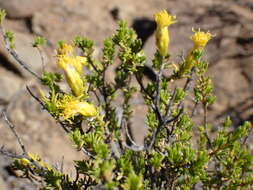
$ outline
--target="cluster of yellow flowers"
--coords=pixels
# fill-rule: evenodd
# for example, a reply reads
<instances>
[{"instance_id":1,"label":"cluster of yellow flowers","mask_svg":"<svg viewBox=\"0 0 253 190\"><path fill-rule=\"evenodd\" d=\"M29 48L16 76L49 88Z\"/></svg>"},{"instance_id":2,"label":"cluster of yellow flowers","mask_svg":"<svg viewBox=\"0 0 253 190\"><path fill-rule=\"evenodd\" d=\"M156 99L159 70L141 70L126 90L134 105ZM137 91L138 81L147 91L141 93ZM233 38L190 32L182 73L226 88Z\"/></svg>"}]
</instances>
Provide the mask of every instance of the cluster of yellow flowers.
<instances>
[{"instance_id":1,"label":"cluster of yellow flowers","mask_svg":"<svg viewBox=\"0 0 253 190\"><path fill-rule=\"evenodd\" d=\"M74 56L73 53L74 49L71 45L64 43L60 43L60 46L57 50L57 65L64 70L64 73L68 84L72 91L73 95L63 95L59 101L57 101L57 108L61 111L61 115L66 121L78 114L88 117L92 117L97 115L97 111L95 106L85 101L81 100L82 96L86 93L86 86L84 82L83 73L83 65L87 65L87 58L80 56Z\"/></svg>"},{"instance_id":2,"label":"cluster of yellow flowers","mask_svg":"<svg viewBox=\"0 0 253 190\"><path fill-rule=\"evenodd\" d=\"M68 95L66 94L60 97L56 102L56 106L60 111L60 116L69 121L73 117L78 114L88 117L93 117L98 115L97 110L95 106L83 100L83 96L86 95L87 86L84 81L83 72L83 66L87 64L87 58L80 56L75 56L73 46L63 42L59 44L56 55L57 61L57 65L63 70L68 84L72 91L72 94ZM164 10L159 12L154 15L157 24L156 35L156 44L159 51L162 56L168 55L168 48L170 39L169 34L168 27L176 22L176 17L169 14L167 11ZM213 36L208 32L206 33L199 30L197 31L193 30L194 34L191 38L194 45L192 49L190 50L186 59L190 62L192 59L192 52L196 50L201 50L205 47L207 43Z\"/></svg>"},{"instance_id":3,"label":"cluster of yellow flowers","mask_svg":"<svg viewBox=\"0 0 253 190\"><path fill-rule=\"evenodd\" d=\"M92 104L91 104L86 101L84 101L84 97L87 97L86 87L85 80L83 74L83 66L87 64L87 58L80 56L74 56L74 48L70 45L62 42L59 45L56 56L57 60L57 65L63 70L68 84L72 91L72 94L63 94L65 95L53 94L51 99L47 98L41 90L40 92L42 99L45 103L53 103L59 111L59 116L65 120L71 122L70 119L79 114L88 117L95 117L98 113L96 107Z\"/></svg>"}]
</instances>

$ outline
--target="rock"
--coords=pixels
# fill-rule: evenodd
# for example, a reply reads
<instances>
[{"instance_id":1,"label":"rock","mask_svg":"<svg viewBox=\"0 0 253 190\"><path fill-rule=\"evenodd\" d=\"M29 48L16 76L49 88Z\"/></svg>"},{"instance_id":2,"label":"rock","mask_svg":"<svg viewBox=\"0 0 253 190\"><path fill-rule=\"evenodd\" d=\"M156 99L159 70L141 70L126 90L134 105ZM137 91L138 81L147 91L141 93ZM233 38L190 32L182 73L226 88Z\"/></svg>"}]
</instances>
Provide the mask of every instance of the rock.
<instances>
[{"instance_id":1,"label":"rock","mask_svg":"<svg viewBox=\"0 0 253 190\"><path fill-rule=\"evenodd\" d=\"M0 7L6 10L7 14L8 17L13 18L20 18L29 17L33 16L34 13L50 5L50 0L33 0L32 2L29 0L0 0Z\"/></svg>"},{"instance_id":2,"label":"rock","mask_svg":"<svg viewBox=\"0 0 253 190\"><path fill-rule=\"evenodd\" d=\"M15 49L18 54L20 57L33 71L38 72L42 69L42 64L41 57L37 49L33 48L32 45L34 38L26 33L14 32L15 38ZM1 55L9 62L4 62L3 65L8 68L11 67L24 77L28 78L32 77L32 75L19 65L16 61L7 51L2 45L0 48L0 55ZM44 54L43 56L44 56L45 63L47 62L47 58ZM1 36L1 42L3 45L3 40Z\"/></svg>"},{"instance_id":3,"label":"rock","mask_svg":"<svg viewBox=\"0 0 253 190\"><path fill-rule=\"evenodd\" d=\"M248 81L243 74L241 66L240 66L236 60L232 59L223 59L209 69L208 75L212 77L213 78L214 86L214 93L216 97L216 101L214 105L214 108L216 112L212 114L219 114L223 112L228 112L229 114L229 111L233 110L237 111L238 106L247 99L252 96L252 92Z\"/></svg>"},{"instance_id":4,"label":"rock","mask_svg":"<svg viewBox=\"0 0 253 190\"><path fill-rule=\"evenodd\" d=\"M249 82L250 86L250 87L252 90L253 93L253 78L252 74L253 70L253 54L251 57L247 57L243 59L241 59L242 74L244 75L246 79Z\"/></svg>"},{"instance_id":5,"label":"rock","mask_svg":"<svg viewBox=\"0 0 253 190\"><path fill-rule=\"evenodd\" d=\"M0 87L0 103L8 103L13 96L21 87L23 83L22 79L19 77L18 77L12 73L6 70L1 67L0 68L0 82L1 80Z\"/></svg>"}]
</instances>

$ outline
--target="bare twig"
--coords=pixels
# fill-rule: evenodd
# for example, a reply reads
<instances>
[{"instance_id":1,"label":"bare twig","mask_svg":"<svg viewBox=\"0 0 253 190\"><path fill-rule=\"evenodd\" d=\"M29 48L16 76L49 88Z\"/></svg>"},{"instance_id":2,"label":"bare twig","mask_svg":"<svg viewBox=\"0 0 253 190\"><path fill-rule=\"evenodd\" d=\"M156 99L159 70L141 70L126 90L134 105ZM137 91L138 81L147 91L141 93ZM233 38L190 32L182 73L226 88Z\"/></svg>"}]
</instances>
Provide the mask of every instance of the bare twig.
<instances>
[{"instance_id":1,"label":"bare twig","mask_svg":"<svg viewBox=\"0 0 253 190\"><path fill-rule=\"evenodd\" d=\"M38 102L39 102L42 107L45 108L45 106L43 102L36 96L35 96L31 90L27 85L26 88L30 95Z\"/></svg>"},{"instance_id":2,"label":"bare twig","mask_svg":"<svg viewBox=\"0 0 253 190\"><path fill-rule=\"evenodd\" d=\"M140 152L141 151L146 150L146 147L141 145L139 146L132 145L130 146L128 145L124 142L122 143L124 147L125 146L127 148L132 150L136 152Z\"/></svg>"},{"instance_id":3,"label":"bare twig","mask_svg":"<svg viewBox=\"0 0 253 190\"><path fill-rule=\"evenodd\" d=\"M168 115L169 113L169 109L170 109L176 94L176 91L177 87L175 87L172 95L167 106L165 115Z\"/></svg>"},{"instance_id":4,"label":"bare twig","mask_svg":"<svg viewBox=\"0 0 253 190\"><path fill-rule=\"evenodd\" d=\"M60 167L60 170L63 174L64 166L64 156L62 156Z\"/></svg>"},{"instance_id":5,"label":"bare twig","mask_svg":"<svg viewBox=\"0 0 253 190\"><path fill-rule=\"evenodd\" d=\"M138 146L132 138L130 134L127 126L126 125L126 121L122 122L125 123L123 125L126 132L126 135L128 139L131 143L132 145L137 146Z\"/></svg>"},{"instance_id":6,"label":"bare twig","mask_svg":"<svg viewBox=\"0 0 253 190\"><path fill-rule=\"evenodd\" d=\"M12 153L8 151L4 150L4 146L1 147L0 152L2 154L8 157L13 158L21 159L25 158L25 159L29 160L30 163L38 169L40 169L40 171L44 172L46 169L42 167L38 164L36 160L34 160L28 156L28 152L26 150L25 146L22 141L15 129L15 127L12 123L8 118L4 110L1 115L14 135L18 142L22 150L22 154L19 155L17 154Z\"/></svg>"},{"instance_id":7,"label":"bare twig","mask_svg":"<svg viewBox=\"0 0 253 190\"><path fill-rule=\"evenodd\" d=\"M208 142L209 147L211 148L212 144L211 143L211 139L209 137L208 133L207 118L207 106L203 105L204 114L203 119L203 123L205 131L204 134Z\"/></svg>"},{"instance_id":8,"label":"bare twig","mask_svg":"<svg viewBox=\"0 0 253 190\"><path fill-rule=\"evenodd\" d=\"M17 62L18 64L34 76L38 79L41 80L41 77L26 64L25 61L23 61L15 50L11 48L10 42L9 41L1 24L0 25L0 31L4 39L5 45L5 47L7 50Z\"/></svg>"},{"instance_id":9,"label":"bare twig","mask_svg":"<svg viewBox=\"0 0 253 190\"><path fill-rule=\"evenodd\" d=\"M26 154L26 149L21 139L15 129L15 127L8 118L5 111L2 111L2 114L1 114L6 123L11 130L14 135L16 138L24 154L25 152Z\"/></svg>"},{"instance_id":10,"label":"bare twig","mask_svg":"<svg viewBox=\"0 0 253 190\"><path fill-rule=\"evenodd\" d=\"M156 107L158 107L159 109L160 105L160 94L161 88L162 72L164 67L164 63L163 61L160 67L160 69L157 75L156 84L156 91L155 102L154 100Z\"/></svg>"},{"instance_id":11,"label":"bare twig","mask_svg":"<svg viewBox=\"0 0 253 190\"><path fill-rule=\"evenodd\" d=\"M187 79L183 89L185 92L189 90L191 87L193 79L193 74L195 70L195 67L193 67L189 76Z\"/></svg>"},{"instance_id":12,"label":"bare twig","mask_svg":"<svg viewBox=\"0 0 253 190\"><path fill-rule=\"evenodd\" d=\"M150 100L152 100L154 98L153 95L149 94L144 86L143 82L142 81L142 77L141 77L137 74L135 74L135 77L139 85L140 85L141 91L142 92L146 95L147 95Z\"/></svg>"},{"instance_id":13,"label":"bare twig","mask_svg":"<svg viewBox=\"0 0 253 190\"><path fill-rule=\"evenodd\" d=\"M195 101L194 106L192 110L190 118L191 116L191 119L194 115L195 116L197 108L199 102L197 101Z\"/></svg>"},{"instance_id":14,"label":"bare twig","mask_svg":"<svg viewBox=\"0 0 253 190\"><path fill-rule=\"evenodd\" d=\"M46 64L45 66L45 60L42 52L40 48L38 47L35 48L38 50L41 60L42 66L42 71L45 72L45 68Z\"/></svg>"}]
</instances>

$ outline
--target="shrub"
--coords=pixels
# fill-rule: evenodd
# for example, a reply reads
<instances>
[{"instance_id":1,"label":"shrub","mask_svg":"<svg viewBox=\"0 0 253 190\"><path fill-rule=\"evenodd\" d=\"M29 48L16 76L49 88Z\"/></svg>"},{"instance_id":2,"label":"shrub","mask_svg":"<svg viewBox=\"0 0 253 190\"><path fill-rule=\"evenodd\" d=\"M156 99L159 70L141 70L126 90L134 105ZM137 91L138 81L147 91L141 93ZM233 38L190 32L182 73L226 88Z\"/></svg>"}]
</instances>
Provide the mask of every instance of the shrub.
<instances>
[{"instance_id":1,"label":"shrub","mask_svg":"<svg viewBox=\"0 0 253 190\"><path fill-rule=\"evenodd\" d=\"M63 71L64 75L57 73L46 71L40 76L29 68L19 57L15 50L14 35L10 32L5 32L1 26L7 49L24 68L38 79L40 83L47 87L48 92L40 91L40 97L34 96L33 92L28 88L29 92L41 105L60 125L64 129L77 150L84 153L83 160L74 161L76 173L75 179L50 165L43 162L38 155L27 152L12 123L8 119L4 111L3 116L9 126L15 134L21 146L23 152L19 155L1 149L1 153L14 158L13 169L21 170L26 177L33 176L39 176L43 185L42 189L69 189L73 190L86 189L123 189L127 190L146 189L236 189L251 189L253 182L253 174L252 170L253 158L247 147L246 141L252 127L248 121L241 126L234 128L230 119L225 119L216 132L211 134L212 124L207 122L207 114L208 108L215 100L211 78L205 74L209 64L203 60L204 49L208 41L214 36L210 33L195 29L191 38L193 45L186 56L178 63L174 63L170 60L169 47L169 27L176 22L176 17L168 14L165 10L155 14L155 20L157 24L156 35L156 42L157 50L153 58L151 70L155 76L154 80L144 82L145 57L142 47L142 43L132 29L128 28L127 23L123 21L119 22L119 27L113 36L105 39L101 61L93 58L93 42L89 39L77 36L71 45L62 41L58 43L56 58L57 66ZM129 126L133 115L131 101L134 94L142 95L148 110L146 116L146 124L149 130L142 145L138 145L133 139ZM197 105L201 105L203 109L203 121L201 125L192 121L195 107L191 110L185 108L184 104L186 96L193 96ZM106 72L109 66L115 63L115 59L120 62L115 72L114 82L106 82ZM114 104L116 97L122 95L123 101L116 106L122 107L123 113L119 113ZM58 84L62 81L66 81L71 91L65 93ZM34 42L33 47L38 48L46 42L43 38L39 37ZM173 86L178 80L185 81L181 88ZM2 9L0 20L2 25L5 13ZM82 52L82 56L77 56L75 52L76 48ZM165 76L164 71L171 74ZM134 79L138 83L132 83Z\"/></svg>"}]
</instances>

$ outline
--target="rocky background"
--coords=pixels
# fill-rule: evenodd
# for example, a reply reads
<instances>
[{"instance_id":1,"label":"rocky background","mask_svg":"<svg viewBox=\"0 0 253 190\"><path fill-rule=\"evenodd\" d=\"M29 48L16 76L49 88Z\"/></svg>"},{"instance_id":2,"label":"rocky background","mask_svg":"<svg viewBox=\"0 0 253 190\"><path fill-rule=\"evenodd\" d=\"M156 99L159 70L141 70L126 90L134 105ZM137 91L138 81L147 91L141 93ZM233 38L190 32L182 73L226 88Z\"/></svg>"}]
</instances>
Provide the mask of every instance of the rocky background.
<instances>
[{"instance_id":1,"label":"rocky background","mask_svg":"<svg viewBox=\"0 0 253 190\"><path fill-rule=\"evenodd\" d=\"M112 34L117 27L117 20L122 19L127 20L130 26L134 28L144 43L145 52L149 58L146 64L149 64L152 54L155 50L153 33L155 29L155 24L153 20L153 14L160 10L165 9L178 17L178 22L171 27L171 41L170 50L175 61L179 59L180 55L184 55L191 44L190 37L192 27L206 29L217 36L209 42L207 50L207 58L210 63L209 75L213 78L215 85L215 93L217 97L217 101L209 111L209 120L217 123L227 115L231 116L236 126L244 120L253 121L253 2L248 0L139 0L41 0L0 0L0 8L6 9L8 17L4 24L5 28L14 32L16 36L16 49L25 61L37 72L41 72L41 60L38 52L30 46L34 36L40 35L45 37L48 42L44 50L48 69L55 69L54 56L55 43L59 40L70 41L74 36L79 35L85 36L95 41L95 54L98 56L104 38ZM82 157L82 155L76 152L60 127L52 120L48 114L42 111L40 106L27 93L26 86L34 87L37 83L35 79L19 67L6 51L1 36L0 43L0 110L6 108L12 120L30 152L36 152L48 162L52 164L59 164L59 160L64 160L65 172L73 172L71 161ZM9 171L7 166L10 160L0 155L0 190L29 190L38 189L37 185L23 179L18 180L13 173ZM15 138L7 128L4 122L0 119L0 144L13 151L19 151ZM141 101L136 101L136 112L141 113L143 105ZM141 118L141 114L136 114L136 121ZM137 127L135 133L141 132Z\"/></svg>"}]
</instances>

